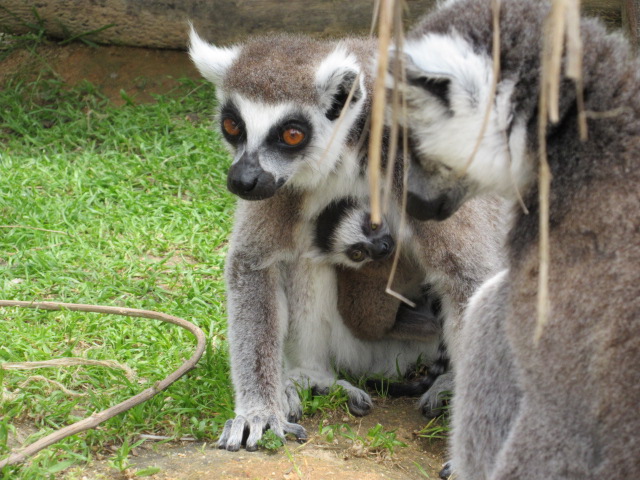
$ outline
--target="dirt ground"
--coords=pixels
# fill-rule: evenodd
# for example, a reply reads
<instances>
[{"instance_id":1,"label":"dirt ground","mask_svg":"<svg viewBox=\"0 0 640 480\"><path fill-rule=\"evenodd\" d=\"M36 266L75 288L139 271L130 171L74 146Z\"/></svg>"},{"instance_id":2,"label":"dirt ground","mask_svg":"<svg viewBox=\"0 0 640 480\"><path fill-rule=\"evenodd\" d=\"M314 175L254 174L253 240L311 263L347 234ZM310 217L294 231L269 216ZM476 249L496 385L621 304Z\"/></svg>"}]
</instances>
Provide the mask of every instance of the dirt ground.
<instances>
[{"instance_id":1,"label":"dirt ground","mask_svg":"<svg viewBox=\"0 0 640 480\"><path fill-rule=\"evenodd\" d=\"M339 479L344 480L409 479L437 478L446 454L446 442L442 440L428 440L417 437L415 433L426 425L426 421L415 407L415 399L393 399L376 398L374 411L363 419L338 415L327 420L329 424L348 423L356 433L364 437L369 429L379 423L386 431L395 430L398 439L408 445L397 449L391 458L353 448L352 441L339 437L335 443L330 443L317 433L321 419L308 417L302 421L310 436L310 440L302 445L292 442L274 454L264 451L231 453L215 449L212 445L190 442L179 444L160 444L148 441L134 451L132 470L122 474L109 467L106 459L98 459L88 466L76 467L64 474L62 478L87 480L132 478L133 473L141 468L154 467L160 468L160 472L148 478L163 480L236 479ZM63 47L51 45L39 45L36 56L24 48L14 51L0 63L0 85L16 73L32 76L42 73L52 74L72 86L85 79L94 84L116 104L124 104L121 89L136 102L153 102L152 93L166 93L178 85L177 78L200 78L185 52L113 46L90 47L80 44L73 44Z\"/></svg>"},{"instance_id":2,"label":"dirt ground","mask_svg":"<svg viewBox=\"0 0 640 480\"><path fill-rule=\"evenodd\" d=\"M75 43L61 47L54 44L46 44L38 46L36 56L27 49L19 49L11 52L7 58L0 62L0 86L9 78L18 73L32 77L40 73L50 74L70 85L74 85L86 79L96 86L117 105L126 103L119 92L122 90L137 103L141 103L153 101L152 93L167 93L178 85L177 78L200 78L185 51L180 51L111 46L90 47L83 44Z\"/></svg>"},{"instance_id":3,"label":"dirt ground","mask_svg":"<svg viewBox=\"0 0 640 480\"><path fill-rule=\"evenodd\" d=\"M394 429L398 439L408 446L396 448L394 454L390 457L361 449L345 438L337 438L333 444L317 433L321 420L317 417L303 419L302 423L307 429L311 440L301 445L292 441L275 453L260 450L256 452L239 451L234 453L216 449L214 445L190 442L159 445L148 442L136 449L130 460L133 465L128 472L120 473L109 467L106 460L97 460L89 465L72 469L64 478L69 479L93 480L134 478L134 471L155 467L161 469L158 473L146 478L162 480L241 479L316 480L367 480L390 479L395 480L437 478L445 456L446 442L442 440L429 440L417 437L416 433L426 422L415 407L415 399L386 399L378 398L373 413L363 418L341 416L327 419L324 423L335 424L348 423L357 435L365 437L368 430L379 423L388 431Z\"/></svg>"}]
</instances>

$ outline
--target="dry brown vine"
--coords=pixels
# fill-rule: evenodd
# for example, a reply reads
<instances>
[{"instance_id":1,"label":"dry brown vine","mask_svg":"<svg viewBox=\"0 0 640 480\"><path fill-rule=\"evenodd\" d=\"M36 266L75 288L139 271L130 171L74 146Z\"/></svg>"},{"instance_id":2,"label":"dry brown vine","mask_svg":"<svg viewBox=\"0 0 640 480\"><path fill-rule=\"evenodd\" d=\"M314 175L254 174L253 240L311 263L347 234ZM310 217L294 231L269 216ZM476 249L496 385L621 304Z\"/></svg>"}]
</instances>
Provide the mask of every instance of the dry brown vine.
<instances>
[{"instance_id":1,"label":"dry brown vine","mask_svg":"<svg viewBox=\"0 0 640 480\"><path fill-rule=\"evenodd\" d=\"M56 311L65 310L118 315L123 316L153 319L173 324L186 329L196 337L197 342L194 354L176 370L164 379L156 383L151 387L125 401L61 429L25 447L21 450L13 452L5 459L0 462L0 470L6 466L20 463L41 450L67 437L93 428L107 420L151 398L168 387L187 372L194 368L204 352L206 345L206 338L204 333L200 328L189 322L180 318L163 313L146 310L83 304L73 304L53 302L32 302L0 300L0 307L20 307Z\"/></svg>"}]
</instances>

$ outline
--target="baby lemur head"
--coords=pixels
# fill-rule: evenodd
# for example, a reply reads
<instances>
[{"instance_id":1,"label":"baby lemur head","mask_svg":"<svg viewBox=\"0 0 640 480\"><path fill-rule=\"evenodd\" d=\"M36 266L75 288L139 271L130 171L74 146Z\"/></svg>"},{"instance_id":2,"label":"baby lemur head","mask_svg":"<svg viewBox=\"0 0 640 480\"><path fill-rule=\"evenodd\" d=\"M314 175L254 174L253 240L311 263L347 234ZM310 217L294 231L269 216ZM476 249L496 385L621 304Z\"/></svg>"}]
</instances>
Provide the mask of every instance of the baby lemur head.
<instances>
[{"instance_id":1,"label":"baby lemur head","mask_svg":"<svg viewBox=\"0 0 640 480\"><path fill-rule=\"evenodd\" d=\"M319 257L328 262L354 268L360 268L364 263L386 259L392 254L395 248L395 242L389 231L388 224L384 221L380 224L373 224L368 210L354 198L346 197L337 200L328 205L319 215L315 223L314 244Z\"/></svg>"}]
</instances>

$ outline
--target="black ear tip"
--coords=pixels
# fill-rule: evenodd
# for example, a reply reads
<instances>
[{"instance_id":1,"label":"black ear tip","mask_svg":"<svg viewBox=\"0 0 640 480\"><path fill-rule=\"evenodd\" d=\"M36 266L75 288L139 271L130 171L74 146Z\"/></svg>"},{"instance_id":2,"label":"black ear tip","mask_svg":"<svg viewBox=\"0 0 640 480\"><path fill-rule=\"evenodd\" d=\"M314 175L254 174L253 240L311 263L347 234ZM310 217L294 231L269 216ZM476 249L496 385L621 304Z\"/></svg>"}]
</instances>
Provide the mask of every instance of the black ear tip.
<instances>
[{"instance_id":1,"label":"black ear tip","mask_svg":"<svg viewBox=\"0 0 640 480\"><path fill-rule=\"evenodd\" d=\"M351 98L352 103L359 101L362 95L360 84L355 84L358 79L358 72L354 70L347 70L343 72L342 71L340 80L333 95L332 102L325 115L329 120L333 120L337 119L345 106L350 93L353 89L353 94Z\"/></svg>"},{"instance_id":2,"label":"black ear tip","mask_svg":"<svg viewBox=\"0 0 640 480\"><path fill-rule=\"evenodd\" d=\"M415 71L412 75L408 70L407 75L407 81L410 85L421 88L433 96L447 109L451 109L450 95L451 79L448 77L434 75L432 76L425 72L416 73Z\"/></svg>"},{"instance_id":3,"label":"black ear tip","mask_svg":"<svg viewBox=\"0 0 640 480\"><path fill-rule=\"evenodd\" d=\"M357 72L353 70L348 70L343 73L342 78L341 84L348 88L351 88L357 76Z\"/></svg>"}]
</instances>

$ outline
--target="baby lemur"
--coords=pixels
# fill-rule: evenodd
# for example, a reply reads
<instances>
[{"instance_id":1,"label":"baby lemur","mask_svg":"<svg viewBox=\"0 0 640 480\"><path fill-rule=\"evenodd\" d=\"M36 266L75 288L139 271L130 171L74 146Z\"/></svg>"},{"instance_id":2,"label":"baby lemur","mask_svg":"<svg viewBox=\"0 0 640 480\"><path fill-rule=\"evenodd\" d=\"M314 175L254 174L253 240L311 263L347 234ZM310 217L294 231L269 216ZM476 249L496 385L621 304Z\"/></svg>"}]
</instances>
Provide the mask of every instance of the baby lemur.
<instances>
[{"instance_id":1,"label":"baby lemur","mask_svg":"<svg viewBox=\"0 0 640 480\"><path fill-rule=\"evenodd\" d=\"M372 224L369 211L363 206L361 201L351 197L345 197L333 201L318 215L315 225L313 249L311 253L314 258L341 268L358 269L371 262L379 262L389 259L395 250L396 244L387 222L383 220L380 224ZM367 298L372 310L368 313L358 312L360 318L355 319L351 309L343 308L343 320L356 337L369 340L386 337L410 340L429 340L442 334L442 324L439 316L439 301L428 298L419 282L420 274L416 275L416 268L404 268L397 274L396 287L408 298L421 297L414 309L403 303L398 307L396 315L388 315L382 322L374 311L378 306L375 298ZM360 284L345 284L343 290L342 302L349 302L352 295L360 295ZM375 324L366 324L369 319L376 319ZM383 296L388 295L381 289L378 295Z\"/></svg>"},{"instance_id":2,"label":"baby lemur","mask_svg":"<svg viewBox=\"0 0 640 480\"><path fill-rule=\"evenodd\" d=\"M385 337L398 339L428 341L438 337L439 343L438 355L428 367L428 373L410 382L385 382L381 380L370 380L366 383L370 388L386 391L389 396L421 396L433 385L437 378L448 370L450 361L443 338L441 307L440 300L428 286L420 283L419 269L404 259L396 273L394 289L414 302L415 306L400 302L395 315L380 316L377 310L385 308L388 298L382 281L378 292L370 292L367 301L370 311L364 311L341 304L355 297L361 297L363 292L359 282L351 282L341 285L341 295L339 299L339 308L344 322L356 337L368 340L377 340ZM380 224L373 224L365 201L348 196L334 201L319 214L315 224L313 257L344 269L358 269L371 262L381 262L390 258L395 251L396 243L388 222L383 219ZM436 416L440 411L437 405L430 405L423 413ZM381 296L385 304L375 301ZM390 274L385 268L381 273Z\"/></svg>"}]
</instances>

